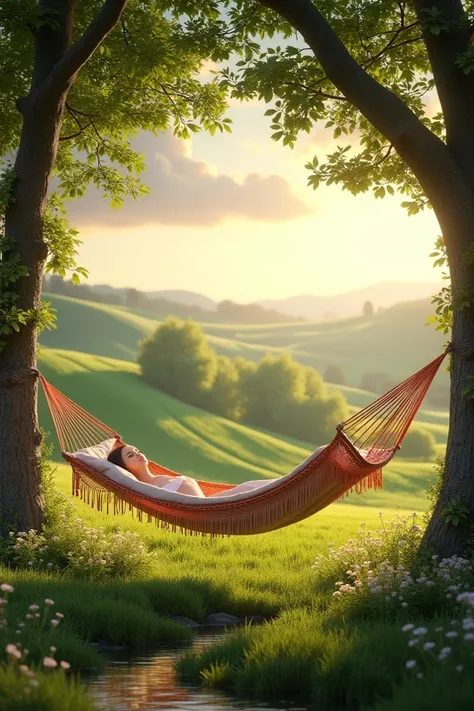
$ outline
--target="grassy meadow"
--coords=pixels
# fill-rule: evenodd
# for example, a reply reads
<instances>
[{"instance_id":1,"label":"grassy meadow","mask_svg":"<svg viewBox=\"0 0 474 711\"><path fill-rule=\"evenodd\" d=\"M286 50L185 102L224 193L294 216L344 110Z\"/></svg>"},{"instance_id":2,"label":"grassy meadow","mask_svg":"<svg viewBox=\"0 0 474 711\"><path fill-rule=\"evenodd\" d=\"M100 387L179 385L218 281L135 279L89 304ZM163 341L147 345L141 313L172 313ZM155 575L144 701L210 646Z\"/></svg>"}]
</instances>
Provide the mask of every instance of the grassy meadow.
<instances>
[{"instance_id":1,"label":"grassy meadow","mask_svg":"<svg viewBox=\"0 0 474 711\"><path fill-rule=\"evenodd\" d=\"M349 386L357 389L362 373L384 371L396 380L403 380L437 356L442 350L445 337L432 327L426 327L427 319L434 311L428 300L399 304L374 315L371 319L359 317L326 322L309 322L260 325L232 325L205 321L200 324L216 353L233 357L241 356L251 360L259 360L268 352L289 351L296 360L323 372L329 363L341 366ZM87 302L55 294L45 294L45 298L57 309L58 330L43 333L41 341L44 345L127 360L134 360L138 349L138 342L156 328L161 319L154 313L94 302ZM441 380L448 377L442 370L437 377Z\"/></svg>"},{"instance_id":2,"label":"grassy meadow","mask_svg":"<svg viewBox=\"0 0 474 711\"><path fill-rule=\"evenodd\" d=\"M401 452L384 471L384 490L350 495L309 519L283 529L258 536L215 538L174 534L138 520L129 514L114 516L98 512L77 499L70 499L71 471L61 459L50 415L43 396L40 397L40 420L53 445L54 483L68 500L87 531L100 531L109 537L126 530L138 535L149 556L147 570L134 576L118 579L78 577L67 571L2 570L2 576L18 589L10 612L17 615L27 603L49 595L66 618L54 637L59 656L69 659L75 668L100 668L103 658L88 643L100 639L134 648L152 647L161 641L189 639L192 632L169 619L169 615L183 615L201 622L211 613L224 611L238 616L263 615L272 619L257 631L245 627L221 647L184 658L178 669L185 679L228 688L262 698L297 697L296 688L322 702L364 703L389 696L392 683L404 680L405 643L400 637L400 621L380 620L362 624L330 614L332 593L327 581L312 566L318 556L357 537L362 520L366 531L380 528L380 511L384 521L416 511L419 519L428 508L427 489L434 479L434 463L406 460ZM139 341L155 329L159 321L143 312L55 296L52 303L58 310L58 330L42 335L38 366L48 381L155 460L176 471L198 478L236 484L254 478L274 478L285 474L308 456L315 445L229 421L177 400L148 386L140 378L135 358ZM383 333L386 311L368 323L356 318L330 324L297 324L262 327L228 326L217 323L201 324L218 353L260 359L267 351L289 349L295 358L316 367L339 362L353 377L353 385L327 387L343 391L351 413L372 402L376 396L355 386L360 373L371 368L407 376L439 353L440 342L411 354L404 344L405 361ZM440 455L446 445L448 416L444 411L427 408L420 411L416 421L434 433ZM60 545L67 545L67 535L59 530ZM395 311L403 321L403 304Z\"/></svg>"}]
</instances>

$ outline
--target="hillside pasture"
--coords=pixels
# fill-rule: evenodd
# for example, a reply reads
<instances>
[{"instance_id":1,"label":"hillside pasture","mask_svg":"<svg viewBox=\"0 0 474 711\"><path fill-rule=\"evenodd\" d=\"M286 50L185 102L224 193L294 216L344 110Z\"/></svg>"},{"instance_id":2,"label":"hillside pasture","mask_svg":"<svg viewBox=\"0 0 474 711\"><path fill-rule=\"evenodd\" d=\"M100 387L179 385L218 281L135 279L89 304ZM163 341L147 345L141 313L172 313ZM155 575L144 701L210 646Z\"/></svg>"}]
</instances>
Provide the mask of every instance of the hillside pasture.
<instances>
[{"instance_id":1,"label":"hillside pasture","mask_svg":"<svg viewBox=\"0 0 474 711\"><path fill-rule=\"evenodd\" d=\"M40 368L47 380L96 417L120 433L123 438L143 451L151 458L178 472L201 479L234 484L257 478L275 478L289 472L309 455L314 447L310 444L279 436L227 420L176 400L150 387L140 379L137 365L129 362L69 351L63 351L42 347L40 355ZM341 505L355 505L380 508L396 508L421 511L427 508L426 489L434 475L432 463L406 461L398 456L385 469L384 490L347 497ZM59 461L59 449L45 401L41 397L40 408L40 420L43 428L50 432L55 445L54 460Z\"/></svg>"}]
</instances>

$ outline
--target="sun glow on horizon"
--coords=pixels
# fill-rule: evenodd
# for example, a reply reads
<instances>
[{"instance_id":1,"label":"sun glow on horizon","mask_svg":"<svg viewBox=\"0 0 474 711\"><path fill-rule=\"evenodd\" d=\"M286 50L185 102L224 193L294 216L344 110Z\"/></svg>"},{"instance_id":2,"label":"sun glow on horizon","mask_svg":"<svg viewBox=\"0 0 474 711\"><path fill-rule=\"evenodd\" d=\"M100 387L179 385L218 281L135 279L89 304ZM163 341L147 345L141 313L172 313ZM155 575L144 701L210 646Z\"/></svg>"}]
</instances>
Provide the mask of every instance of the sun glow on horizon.
<instances>
[{"instance_id":1,"label":"sun glow on horizon","mask_svg":"<svg viewBox=\"0 0 474 711\"><path fill-rule=\"evenodd\" d=\"M307 187L306 161L316 153L324 156L338 144L317 126L313 136L305 136L292 151L272 141L262 105L230 108L234 134L213 135L199 134L171 153L167 173L152 175L152 203L133 205L136 224L126 224L130 217L124 212L124 224L120 225L120 215L114 215L115 224L92 223L79 228L83 241L78 262L90 271L90 283L107 283L113 286L129 286L144 290L181 289L199 292L216 300L230 299L245 302L268 298L284 298L298 294L335 295L382 281L439 282L441 273L433 268L429 255L440 230L432 210L410 218L400 206L402 196L375 200L370 193L354 196L336 186L322 187L315 191ZM163 220L153 221L153 204L159 208L164 186L171 178L175 179L178 197L176 209ZM250 175L258 177L261 191L259 208L251 203L251 192L243 190ZM242 215L228 214L232 203L220 204L231 189L234 201L247 200L248 207L242 206ZM278 219L271 219L274 210L281 208L281 199L293 200L293 208ZM206 193L193 194L206 179ZM216 209L216 218L205 220L206 208L209 213ZM272 193L277 184L279 198ZM208 207L200 205L205 197Z\"/></svg>"}]
</instances>

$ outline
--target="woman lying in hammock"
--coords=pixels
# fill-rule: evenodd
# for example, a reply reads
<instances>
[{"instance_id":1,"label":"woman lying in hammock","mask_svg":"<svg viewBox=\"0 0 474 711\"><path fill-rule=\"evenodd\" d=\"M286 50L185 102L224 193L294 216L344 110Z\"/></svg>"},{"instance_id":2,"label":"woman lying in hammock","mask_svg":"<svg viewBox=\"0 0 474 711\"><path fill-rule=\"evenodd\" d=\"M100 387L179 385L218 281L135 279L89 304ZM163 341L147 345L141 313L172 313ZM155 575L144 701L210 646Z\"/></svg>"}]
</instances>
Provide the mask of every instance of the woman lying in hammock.
<instances>
[{"instance_id":1,"label":"woman lying in hammock","mask_svg":"<svg viewBox=\"0 0 474 711\"><path fill-rule=\"evenodd\" d=\"M135 447L128 445L122 445L111 452L108 457L108 461L126 470L132 474L141 482L153 485L168 491L173 491L183 494L200 497L206 497L197 481L191 477L185 476L181 476L153 475L149 470L147 458ZM263 480L251 481L241 484L230 489L210 496L229 496L254 490L267 483L272 480Z\"/></svg>"}]
</instances>

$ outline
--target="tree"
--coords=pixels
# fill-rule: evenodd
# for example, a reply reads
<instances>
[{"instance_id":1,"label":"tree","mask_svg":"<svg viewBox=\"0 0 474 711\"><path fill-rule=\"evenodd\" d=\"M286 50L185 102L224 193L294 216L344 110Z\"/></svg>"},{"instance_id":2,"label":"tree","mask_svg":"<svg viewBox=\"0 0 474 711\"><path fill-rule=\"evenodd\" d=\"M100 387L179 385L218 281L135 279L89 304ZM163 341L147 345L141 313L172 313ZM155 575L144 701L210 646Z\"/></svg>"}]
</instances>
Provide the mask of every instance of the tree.
<instances>
[{"instance_id":1,"label":"tree","mask_svg":"<svg viewBox=\"0 0 474 711\"><path fill-rule=\"evenodd\" d=\"M441 294L440 314L452 313L452 335L450 425L443 485L424 542L442 556L461 552L467 544L474 522L474 392L474 131L474 21L472 0L372 0L314 0L260 0L260 13L252 19L263 37L280 33L276 45L252 54L234 71L227 69L222 78L235 97L258 97L274 105L266 112L272 123L272 138L292 148L300 131L309 132L315 122L322 122L344 141L320 166L317 156L307 164L310 185L316 189L320 183L337 184L355 194L371 190L377 199L397 192L406 197L402 205L413 215L429 205L434 210L441 228L451 280L451 289ZM470 514L465 526L453 526L442 514L451 501L461 501ZM346 140L348 135L359 141L360 150L354 152ZM426 104L435 104L438 96L440 109L433 116ZM239 0L239 11L247 9L251 0ZM289 39L296 29L299 40Z\"/></svg>"},{"instance_id":2,"label":"tree","mask_svg":"<svg viewBox=\"0 0 474 711\"><path fill-rule=\"evenodd\" d=\"M291 436L310 443L316 447L327 443L333 439L336 426L348 418L347 404L343 396L339 393L334 393L333 395L306 399L302 402L295 402L288 410L288 420L284 423L285 428L280 431Z\"/></svg>"},{"instance_id":3,"label":"tree","mask_svg":"<svg viewBox=\"0 0 474 711\"><path fill-rule=\"evenodd\" d=\"M374 313L374 308L372 302L368 300L364 302L363 309L363 314L364 318L368 319L373 317Z\"/></svg>"},{"instance_id":4,"label":"tree","mask_svg":"<svg viewBox=\"0 0 474 711\"><path fill-rule=\"evenodd\" d=\"M329 364L326 369L324 375L324 380L327 382L340 385L345 385L346 384L344 373L342 369L339 365Z\"/></svg>"},{"instance_id":5,"label":"tree","mask_svg":"<svg viewBox=\"0 0 474 711\"><path fill-rule=\"evenodd\" d=\"M306 387L306 369L294 360L289 353L276 356L268 354L258 362L256 369L252 372L247 372L242 386L244 398L246 402L246 411L245 420L251 424L277 432L281 432L282 423L288 419L288 408L295 402L301 402L305 399Z\"/></svg>"},{"instance_id":6,"label":"tree","mask_svg":"<svg viewBox=\"0 0 474 711\"><path fill-rule=\"evenodd\" d=\"M197 324L190 320L184 321L169 316L150 337L141 343L138 359L143 378L151 385L185 402L201 406L205 394L213 385L217 372L217 359L214 351L209 345L203 332Z\"/></svg>"},{"instance_id":7,"label":"tree","mask_svg":"<svg viewBox=\"0 0 474 711\"><path fill-rule=\"evenodd\" d=\"M412 459L432 460L436 454L436 441L433 433L425 428L415 426L410 428L405 437L400 452L400 456Z\"/></svg>"},{"instance_id":8,"label":"tree","mask_svg":"<svg viewBox=\"0 0 474 711\"><path fill-rule=\"evenodd\" d=\"M326 389L320 374L315 370L309 366L303 366L302 365L305 377L305 398L321 398L326 397Z\"/></svg>"},{"instance_id":9,"label":"tree","mask_svg":"<svg viewBox=\"0 0 474 711\"><path fill-rule=\"evenodd\" d=\"M217 371L212 386L205 394L202 405L205 409L229 419L235 420L239 419L241 409L240 404L239 371L234 362L229 358L225 356L217 356Z\"/></svg>"},{"instance_id":10,"label":"tree","mask_svg":"<svg viewBox=\"0 0 474 711\"><path fill-rule=\"evenodd\" d=\"M63 201L82 196L90 183L97 185L114 206L120 205L125 194L137 197L144 191L137 174L144 168L143 157L131 149L127 139L139 130L160 131L172 125L176 134L185 137L198 130L229 130L229 119L223 119L224 93L215 80L206 84L197 75L204 59L220 60L239 41L244 52L246 44L241 32L222 34L212 30L217 11L213 2L136 0L24 0L0 0L0 156L11 156L0 182L0 533L4 534L11 522L26 530L39 527L43 520L38 459L41 439L36 412L37 383L36 354L38 328L51 325L53 316L39 297L45 267L62 277L70 270L75 280L86 271L76 266L78 236L65 219ZM55 192L50 185L53 174L56 178Z\"/></svg>"},{"instance_id":11,"label":"tree","mask_svg":"<svg viewBox=\"0 0 474 711\"><path fill-rule=\"evenodd\" d=\"M134 288L127 288L125 292L124 302L127 307L132 308L139 308L141 304L141 300L142 294L141 292Z\"/></svg>"}]
</instances>

